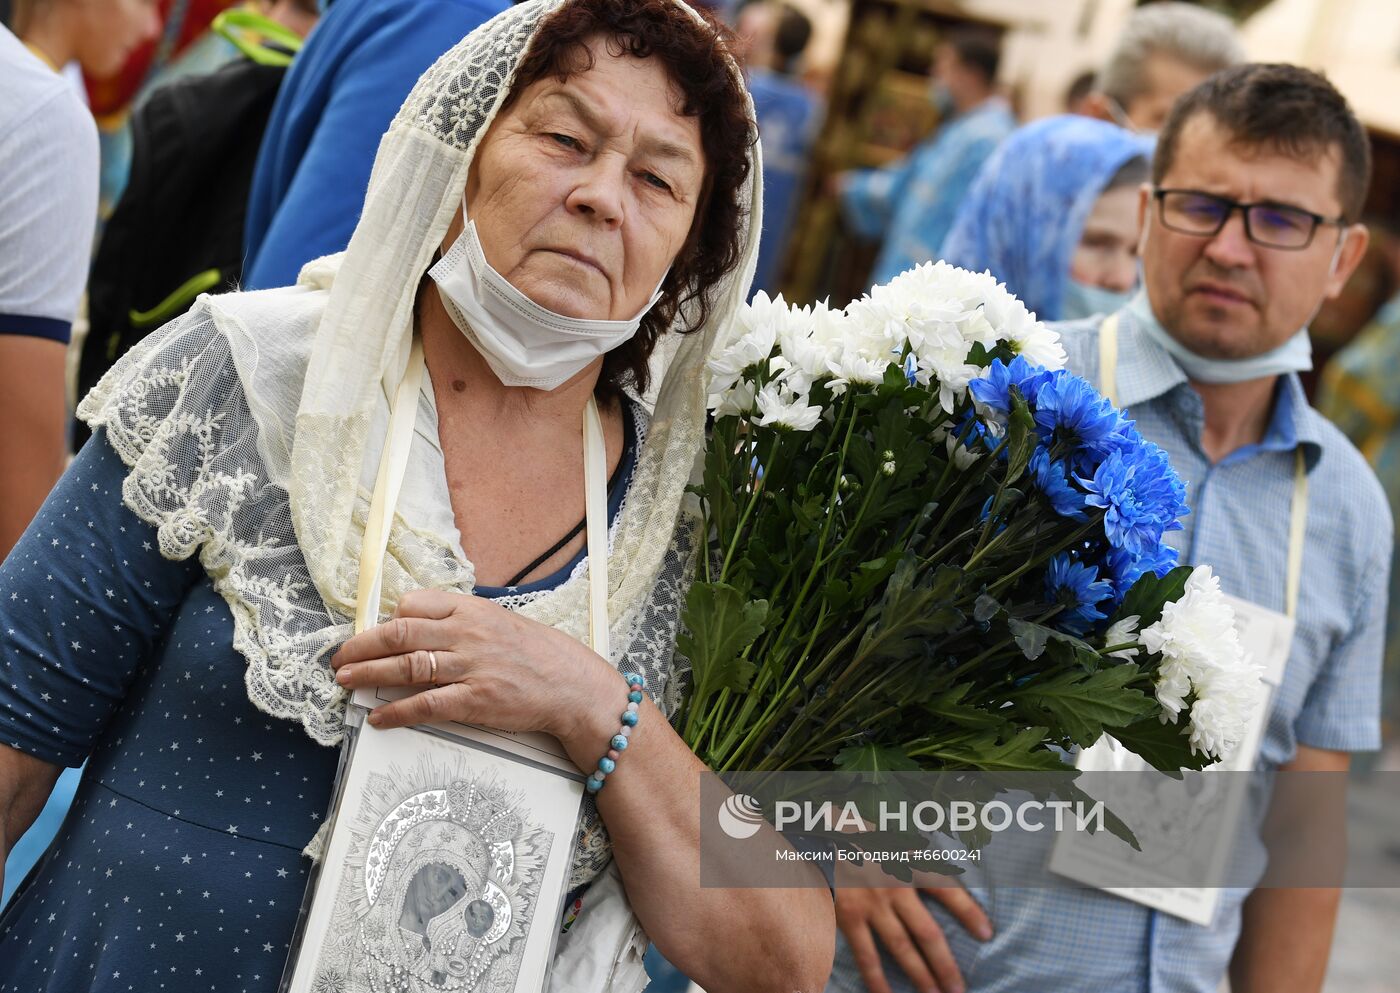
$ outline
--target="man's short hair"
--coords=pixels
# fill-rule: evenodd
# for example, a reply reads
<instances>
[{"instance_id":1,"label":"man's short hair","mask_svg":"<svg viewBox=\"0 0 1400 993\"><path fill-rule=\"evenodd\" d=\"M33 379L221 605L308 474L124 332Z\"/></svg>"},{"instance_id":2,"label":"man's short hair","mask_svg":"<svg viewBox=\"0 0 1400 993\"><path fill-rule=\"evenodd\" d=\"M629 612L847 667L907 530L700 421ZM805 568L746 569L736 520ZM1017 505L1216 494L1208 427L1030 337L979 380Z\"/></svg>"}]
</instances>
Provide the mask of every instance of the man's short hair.
<instances>
[{"instance_id":1,"label":"man's short hair","mask_svg":"<svg viewBox=\"0 0 1400 993\"><path fill-rule=\"evenodd\" d=\"M1341 155L1337 191L1344 219L1354 223L1361 215L1370 185L1371 157L1369 136L1343 96L1322 75L1301 67L1284 64L1250 64L1219 71L1177 100L1159 137L1153 162L1153 182L1159 185L1173 163L1181 130L1194 115L1208 113L1236 147L1266 150L1311 162L1336 151Z\"/></svg>"},{"instance_id":2,"label":"man's short hair","mask_svg":"<svg viewBox=\"0 0 1400 993\"><path fill-rule=\"evenodd\" d=\"M995 82L1000 60L1001 37L994 29L975 26L968 26L949 29L941 41L951 47L962 64L972 68L980 74L989 87Z\"/></svg>"},{"instance_id":3,"label":"man's short hair","mask_svg":"<svg viewBox=\"0 0 1400 993\"><path fill-rule=\"evenodd\" d=\"M1096 78L1096 88L1125 108L1149 89L1146 67L1150 56L1158 55L1195 68L1207 74L1244 62L1246 57L1233 23L1225 15L1185 2L1163 2L1137 9L1129 18L1115 48Z\"/></svg>"}]
</instances>

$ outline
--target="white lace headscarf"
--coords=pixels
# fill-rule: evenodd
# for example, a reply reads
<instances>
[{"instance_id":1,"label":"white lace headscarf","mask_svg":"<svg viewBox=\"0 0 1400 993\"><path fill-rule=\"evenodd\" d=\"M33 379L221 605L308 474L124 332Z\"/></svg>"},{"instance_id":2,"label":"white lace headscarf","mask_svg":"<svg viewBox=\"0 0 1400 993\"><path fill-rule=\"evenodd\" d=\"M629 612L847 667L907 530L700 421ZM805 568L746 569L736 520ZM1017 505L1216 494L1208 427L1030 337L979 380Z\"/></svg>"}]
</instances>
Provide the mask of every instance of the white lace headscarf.
<instances>
[{"instance_id":1,"label":"white lace headscarf","mask_svg":"<svg viewBox=\"0 0 1400 993\"><path fill-rule=\"evenodd\" d=\"M248 658L248 696L264 712L300 721L315 740L330 745L343 734L345 695L331 677L326 653L348 637L354 612L363 524L386 425L387 397L407 366L419 283L458 209L474 153L511 90L515 72L539 26L565 0L530 0L498 15L454 46L420 79L381 141L360 220L346 252L307 264L296 287L209 297L128 353L81 404L78 414L106 435L131 470L122 490L126 504L158 528L163 555L181 559L195 552L234 613L234 646ZM742 204L741 262L709 292L710 316L701 330L679 337L661 382L627 496L610 534L609 609L615 658L649 675L670 661L670 645L638 650L667 557L677 558L675 538L684 490L704 441L706 357L745 299L755 266L761 220L761 161L754 141ZM440 454L427 438L416 437L390 538L380 612L386 615L403 594L418 587L470 592L475 571L461 554ZM587 570L579 569L559 587L515 606L522 613L585 640L587 628ZM672 0L702 24L702 18L680 0Z\"/></svg>"},{"instance_id":2,"label":"white lace headscarf","mask_svg":"<svg viewBox=\"0 0 1400 993\"><path fill-rule=\"evenodd\" d=\"M457 210L475 152L511 89L515 70L538 26L558 3L538 0L503 13L462 41L421 78L381 142L361 219L342 261L313 347L296 422L290 491L293 519L313 580L332 609L354 612L361 530L355 519L356 488L382 380L399 376L407 363L419 276L427 269ZM743 301L750 281L759 228L755 210L745 241L742 267L714 290L713 316L705 328L681 341L661 386L656 407L609 555L609 602L612 624L621 625L647 601L676 522L676 514L703 436L705 399L701 381L704 361L719 330ZM586 633L587 583L573 580L523 608L531 617L581 637ZM411 558L398 562L410 576L432 576ZM429 541L426 555L451 550L452 543ZM752 168L752 205L758 205L759 167ZM390 604L407 588L399 583L384 592ZM464 572L452 585L468 586L471 578Z\"/></svg>"}]
</instances>

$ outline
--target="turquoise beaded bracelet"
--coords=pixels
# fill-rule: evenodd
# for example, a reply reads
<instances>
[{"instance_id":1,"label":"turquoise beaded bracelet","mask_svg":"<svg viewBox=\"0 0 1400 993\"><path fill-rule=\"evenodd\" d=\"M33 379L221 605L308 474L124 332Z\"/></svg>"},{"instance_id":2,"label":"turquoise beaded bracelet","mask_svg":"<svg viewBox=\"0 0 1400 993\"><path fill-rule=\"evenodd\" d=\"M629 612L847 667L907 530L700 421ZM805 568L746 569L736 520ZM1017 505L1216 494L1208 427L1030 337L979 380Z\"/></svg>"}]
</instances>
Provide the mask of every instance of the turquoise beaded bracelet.
<instances>
[{"instance_id":1,"label":"turquoise beaded bracelet","mask_svg":"<svg viewBox=\"0 0 1400 993\"><path fill-rule=\"evenodd\" d=\"M624 676L629 688L627 705L621 716L621 726L619 732L611 739L609 751L599 759L598 766L586 781L586 787L589 793L596 793L601 790L605 783L606 777L614 771L622 753L629 745L630 734L639 721L639 707L643 697L644 677L636 673L629 673Z\"/></svg>"}]
</instances>

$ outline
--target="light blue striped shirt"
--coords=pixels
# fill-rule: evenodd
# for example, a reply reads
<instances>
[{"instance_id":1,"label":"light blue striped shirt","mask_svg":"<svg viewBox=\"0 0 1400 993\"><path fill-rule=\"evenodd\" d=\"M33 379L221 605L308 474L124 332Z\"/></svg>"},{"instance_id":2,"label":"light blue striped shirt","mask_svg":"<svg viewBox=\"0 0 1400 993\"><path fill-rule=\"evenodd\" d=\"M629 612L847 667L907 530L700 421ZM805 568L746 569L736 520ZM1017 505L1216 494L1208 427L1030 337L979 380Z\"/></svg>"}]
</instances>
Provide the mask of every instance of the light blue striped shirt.
<instances>
[{"instance_id":1,"label":"light blue striped shirt","mask_svg":"<svg viewBox=\"0 0 1400 993\"><path fill-rule=\"evenodd\" d=\"M1299 745L1342 752L1378 749L1380 674L1392 539L1392 519L1382 489L1364 459L1334 426L1308 405L1297 375L1282 376L1272 417L1263 440L1211 464L1200 443L1205 412L1200 398L1170 355L1137 326L1129 309L1120 312L1117 387L1120 401L1146 438L1163 447L1188 487L1190 511L1183 530L1167 535L1186 563L1212 565L1226 591L1273 610L1283 612L1296 445L1302 446L1309 475L1309 496L1296 633L1261 746L1258 766L1270 770L1293 759ZM1201 927L1102 892L1079 889L973 889L991 918L995 934L990 942L978 943L936 903L925 901L942 927L970 990L979 993L1039 993L1088 989L1105 993L1215 993L1227 969L1240 929L1245 889L1224 889L1211 927ZM1072 371L1098 383L1098 320L1058 325ZM865 990L845 942L840 937L829 991L857 993ZM896 991L910 988L902 970L885 954L884 971ZM1255 851L1239 854L1260 865L1264 850L1256 838ZM1049 853L1048 847L1027 855L1043 864Z\"/></svg>"}]
</instances>

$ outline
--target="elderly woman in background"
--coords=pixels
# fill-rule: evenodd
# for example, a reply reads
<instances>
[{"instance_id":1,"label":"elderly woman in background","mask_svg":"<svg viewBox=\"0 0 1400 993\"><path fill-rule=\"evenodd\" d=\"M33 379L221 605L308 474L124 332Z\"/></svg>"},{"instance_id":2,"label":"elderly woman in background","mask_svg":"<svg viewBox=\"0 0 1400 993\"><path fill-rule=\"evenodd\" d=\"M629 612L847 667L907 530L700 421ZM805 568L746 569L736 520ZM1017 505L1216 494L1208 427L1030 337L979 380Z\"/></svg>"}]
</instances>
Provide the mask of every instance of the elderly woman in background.
<instances>
[{"instance_id":1,"label":"elderly woman in background","mask_svg":"<svg viewBox=\"0 0 1400 993\"><path fill-rule=\"evenodd\" d=\"M1148 180L1151 142L1106 122L1074 115L1045 118L1015 131L985 164L962 204L939 254L949 263L975 271L989 271L1043 321L1069 320L1117 310L1129 300L1137 282L1138 186Z\"/></svg>"},{"instance_id":2,"label":"elderly woman in background","mask_svg":"<svg viewBox=\"0 0 1400 993\"><path fill-rule=\"evenodd\" d=\"M647 676L627 756L585 806L570 878L583 907L559 954L585 927L594 895L620 894L640 923L608 949L597 988L638 989L645 936L709 991L820 989L832 960L833 916L827 892L700 889L698 865L700 765L665 720L686 688L673 643L695 548L682 496L704 435L704 357L745 296L756 252L758 174L750 104L720 28L677 0L532 0L483 25L423 76L382 143L361 221L346 253L309 264L296 287L211 298L130 353L86 399L80 412L98 430L0 571L0 840L16 838L38 810L59 767L91 756L87 778L56 846L25 881L0 924L0 981L29 990L154 988L274 990L310 866L299 855L328 807L342 735L347 688L408 685L422 692L372 712L378 728L445 719L555 735L578 767L590 770L615 730L622 668ZM382 623L348 640L359 586L359 556L394 392L420 350L427 365L383 574ZM597 400L610 482L607 610L613 658L586 649L589 595L584 533L583 412ZM650 355L661 334L679 334L650 417L633 397L647 390Z\"/></svg>"}]
</instances>

